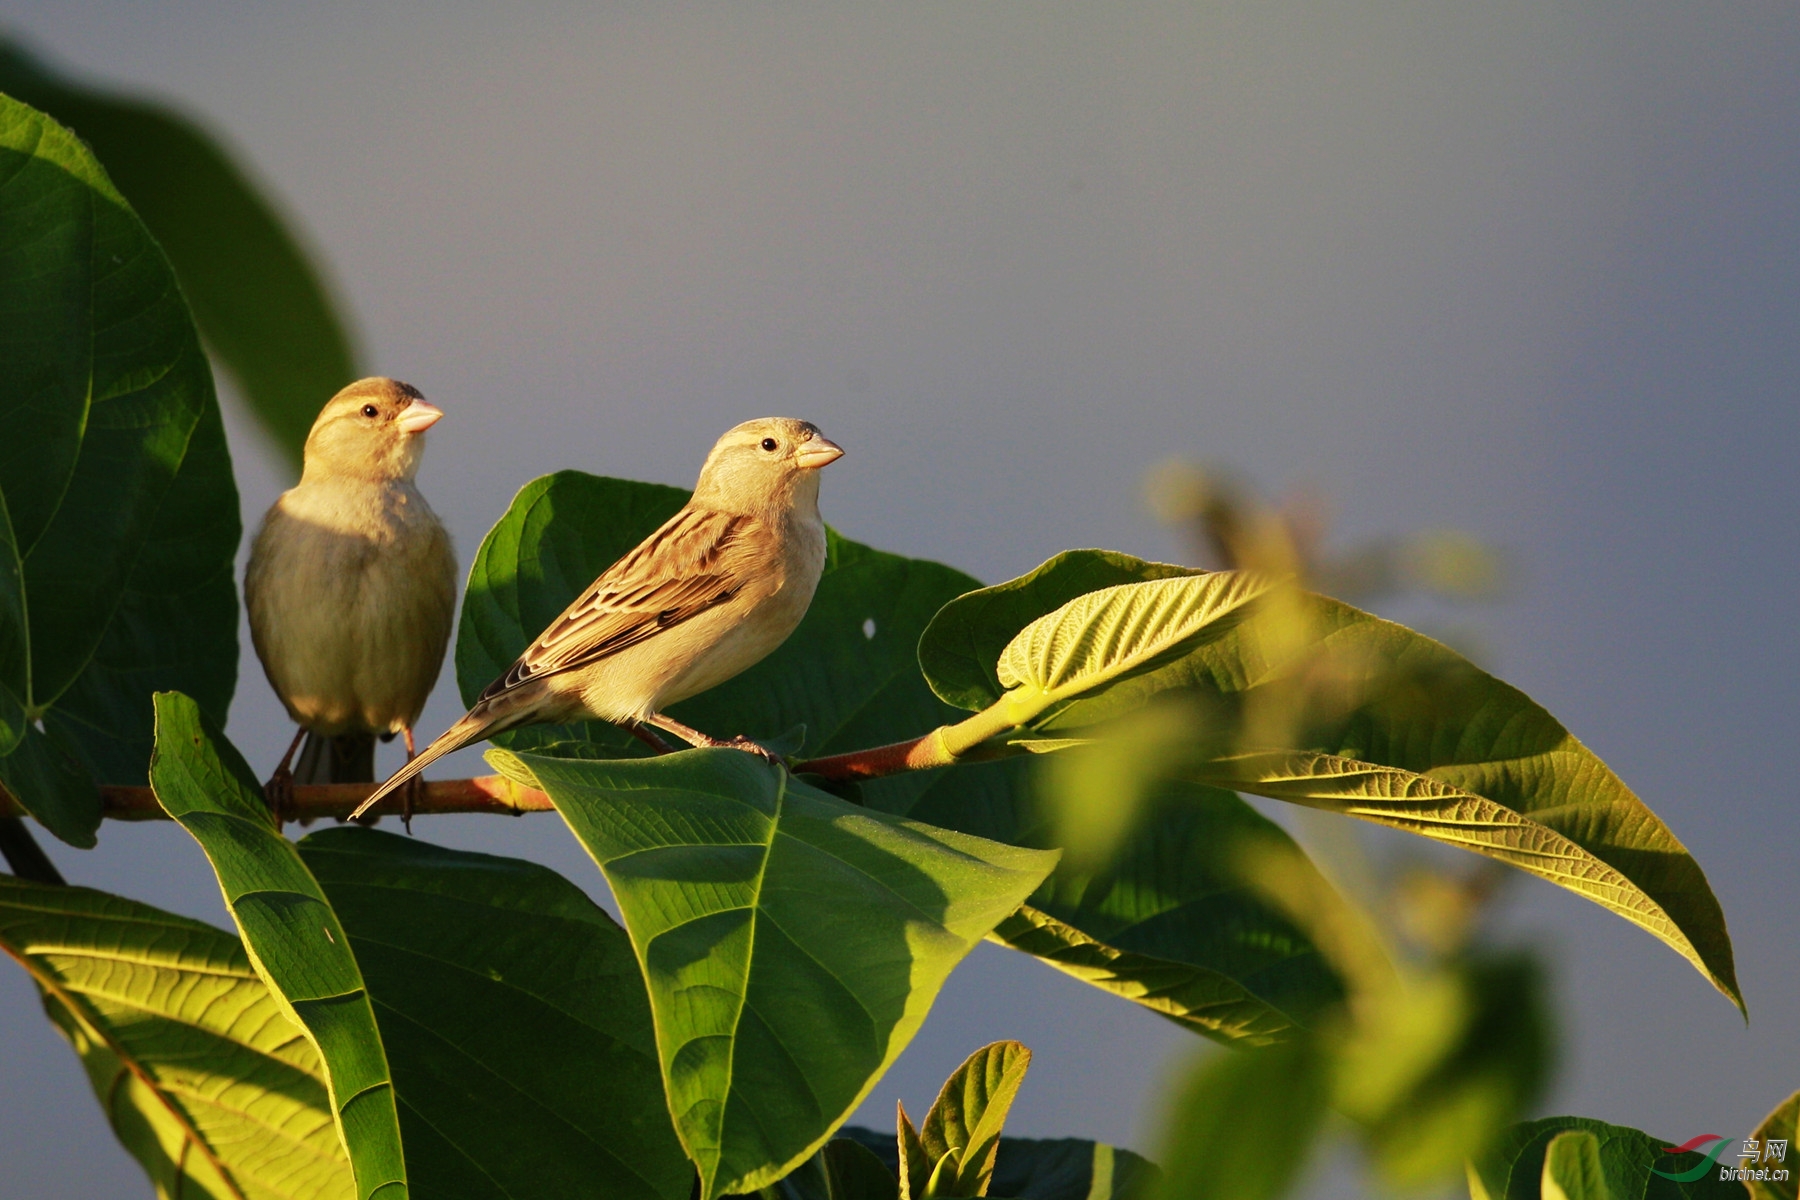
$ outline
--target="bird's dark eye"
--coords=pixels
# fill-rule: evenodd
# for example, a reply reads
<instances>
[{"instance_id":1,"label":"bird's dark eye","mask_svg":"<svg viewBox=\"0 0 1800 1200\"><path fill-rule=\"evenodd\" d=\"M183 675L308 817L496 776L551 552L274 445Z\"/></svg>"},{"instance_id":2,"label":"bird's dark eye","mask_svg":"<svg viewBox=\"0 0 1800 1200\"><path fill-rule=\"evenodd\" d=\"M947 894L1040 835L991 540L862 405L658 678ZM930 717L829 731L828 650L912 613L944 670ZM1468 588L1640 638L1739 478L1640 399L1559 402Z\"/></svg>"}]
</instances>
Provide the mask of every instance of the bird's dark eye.
<instances>
[{"instance_id":1,"label":"bird's dark eye","mask_svg":"<svg viewBox=\"0 0 1800 1200\"><path fill-rule=\"evenodd\" d=\"M768 452L774 452L778 447L778 443L776 439L770 437L762 440L761 444L761 448Z\"/></svg>"},{"instance_id":2,"label":"bird's dark eye","mask_svg":"<svg viewBox=\"0 0 1800 1200\"><path fill-rule=\"evenodd\" d=\"M373 419L379 415L379 409L373 404L364 405L361 411L362 415L367 418Z\"/></svg>"}]
</instances>

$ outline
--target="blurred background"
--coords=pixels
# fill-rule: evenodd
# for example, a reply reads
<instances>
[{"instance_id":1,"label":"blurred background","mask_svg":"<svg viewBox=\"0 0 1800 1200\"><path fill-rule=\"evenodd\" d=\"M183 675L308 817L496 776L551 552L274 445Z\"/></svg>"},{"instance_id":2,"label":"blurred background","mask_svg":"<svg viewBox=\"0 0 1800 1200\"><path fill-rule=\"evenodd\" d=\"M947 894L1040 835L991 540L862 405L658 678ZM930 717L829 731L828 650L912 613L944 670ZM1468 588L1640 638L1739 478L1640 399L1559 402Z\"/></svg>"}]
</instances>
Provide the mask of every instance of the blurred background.
<instances>
[{"instance_id":1,"label":"blurred background","mask_svg":"<svg viewBox=\"0 0 1800 1200\"><path fill-rule=\"evenodd\" d=\"M1502 937L1543 944L1554 964L1564 1059L1545 1112L1578 1112L1681 1141L1701 1132L1740 1136L1800 1082L1800 945L1793 919L1800 825L1791 761L1800 702L1800 520L1800 12L1785 4L1560 3L811 6L336 4L253 6L171 0L0 0L0 30L67 72L176 104L221 138L298 226L352 320L363 364L414 383L449 414L432 434L420 485L453 532L463 564L526 480L564 467L688 485L716 434L750 415L805 416L850 451L825 481L825 516L849 537L1000 580L1075 545L1191 561L1192 539L1145 503L1145 475L1170 456L1227 465L1271 497L1303 488L1330 499L1328 546L1446 526L1502 551L1505 588L1489 602L1452 608L1418 597L1374 602L1382 614L1445 632L1548 707L1663 815L1705 868L1731 922L1750 1025L1681 959L1647 935L1551 885L1520 878L1499 902ZM983 1041L1017 1037L1037 1052L1008 1133L1090 1136L1153 1152L1161 1090L1199 1042L1173 1025L1007 951L984 945L952 979L927 1025L857 1118L887 1128L896 1097L919 1112L951 1068ZM148 1194L21 972L0 972L0 1148L14 1199ZM197 846L173 824L106 825L97 852L51 851L69 879L228 924ZM599 893L599 874L553 818L436 817L415 824L423 838L545 861ZM271 768L291 733L246 644L229 734L260 769ZM287 462L226 396L246 527L292 480ZM429 737L461 712L448 668L421 726ZM436 775L484 772L471 751ZM1338 1194L1328 1166L1312 1191Z\"/></svg>"}]
</instances>

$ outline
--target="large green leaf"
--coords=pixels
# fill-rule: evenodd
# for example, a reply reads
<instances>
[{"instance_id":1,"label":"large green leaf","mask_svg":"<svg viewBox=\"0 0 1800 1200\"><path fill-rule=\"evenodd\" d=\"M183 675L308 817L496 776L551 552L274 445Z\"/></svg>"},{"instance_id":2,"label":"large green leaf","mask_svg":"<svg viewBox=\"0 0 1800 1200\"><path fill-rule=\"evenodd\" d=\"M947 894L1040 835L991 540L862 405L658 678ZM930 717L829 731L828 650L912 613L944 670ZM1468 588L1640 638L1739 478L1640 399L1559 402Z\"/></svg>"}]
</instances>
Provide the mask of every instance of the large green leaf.
<instances>
[{"instance_id":1,"label":"large green leaf","mask_svg":"<svg viewBox=\"0 0 1800 1200\"><path fill-rule=\"evenodd\" d=\"M296 472L305 438L324 400L359 375L343 321L307 254L268 198L213 137L189 119L160 104L92 86L49 69L14 42L0 39L0 89L46 112L78 134L93 151L168 256L209 348L232 374L250 408Z\"/></svg>"},{"instance_id":2,"label":"large green leaf","mask_svg":"<svg viewBox=\"0 0 1800 1200\"><path fill-rule=\"evenodd\" d=\"M237 500L207 364L168 261L88 152L70 132L15 100L0 99L0 323L0 490L9 527L0 547L0 639L0 725L23 716L38 769L0 758L0 778L30 812L65 841L92 845L100 804L92 787L42 789L44 759L73 757L105 783L142 783L150 748L152 689L185 688L215 713L224 713L236 678L236 598L230 571L238 539Z\"/></svg>"},{"instance_id":3,"label":"large green leaf","mask_svg":"<svg viewBox=\"0 0 1800 1200\"><path fill-rule=\"evenodd\" d=\"M627 934L573 884L536 863L446 849L384 832L340 827L313 833L298 848L342 922L372 999L393 1074L411 1186L421 1195L440 1197L687 1199L694 1179L667 1112L647 995Z\"/></svg>"},{"instance_id":4,"label":"large green leaf","mask_svg":"<svg viewBox=\"0 0 1800 1200\"><path fill-rule=\"evenodd\" d=\"M976 582L943 564L886 554L830 533L824 575L802 625L782 647L742 675L672 708L672 714L709 733L772 738L798 725L806 725L808 754L829 754L913 736L956 715L933 697L916 664L915 647L920 632L941 605ZM471 566L456 650L458 682L469 703L594 579L682 506L688 497L681 489L565 471L530 482L486 537ZM594 723L578 727L530 727L496 739L517 751L545 746L573 739L636 754L638 744L610 726ZM882 783L900 805L926 784L922 779Z\"/></svg>"},{"instance_id":5,"label":"large green leaf","mask_svg":"<svg viewBox=\"0 0 1800 1200\"><path fill-rule=\"evenodd\" d=\"M1745 1200L1744 1184L1718 1178L1720 1165L1732 1166L1731 1152L1737 1148L1736 1139L1720 1139L1689 1152L1671 1153L1666 1150L1677 1143L1589 1118L1556 1116L1511 1126L1494 1149L1470 1164L1468 1175L1472 1200L1540 1200L1548 1150L1554 1140L1569 1131L1589 1132L1598 1141L1601 1173L1609 1200Z\"/></svg>"},{"instance_id":6,"label":"large green leaf","mask_svg":"<svg viewBox=\"0 0 1800 1200\"><path fill-rule=\"evenodd\" d=\"M115 1133L148 1173L160 1196L205 1196L223 1200L335 1200L355 1196L354 1181L337 1134L318 1055L257 976L237 939L208 925L86 888L47 886L0 876L0 948L22 965L39 986L47 1012L78 1052Z\"/></svg>"},{"instance_id":7,"label":"large green leaf","mask_svg":"<svg viewBox=\"0 0 1800 1200\"><path fill-rule=\"evenodd\" d=\"M1216 724L1195 732L1199 749L1249 737L1248 750L1309 751L1276 772L1267 789L1242 765L1201 774L1202 781L1303 801L1337 803L1334 794L1349 787L1391 802L1383 810L1397 817L1407 805L1436 814L1414 828L1533 869L1598 901L1664 939L1742 1008L1722 912L1700 868L1668 827L1595 756L1539 705L1430 638L1325 597L1283 590L1280 604L1239 609L1163 655L1124 683L1124 704L1142 705L1157 688L1177 688ZM1144 563L1145 582L1108 591L1105 609L1088 614L1104 629L1122 611L1139 611L1147 602L1130 597L1134 585L1150 600L1188 585L1227 589L1230 572L1183 581L1162 578L1165 568ZM1045 731L1063 730L1115 715L1122 705L1113 688L1086 695L1023 708L1038 708L1032 724ZM1056 625L1063 592L1051 585L1073 571L1067 566L1016 582L1013 611L1050 604L1039 631ZM1009 648L991 624L970 631L940 615L920 651L929 671L933 639L957 645L979 635L977 647L1001 660ZM1565 868L1548 857L1572 846L1583 853ZM1276 728L1285 742L1255 742ZM1346 783L1337 760L1354 760ZM1107 557L1108 569L1120 569L1120 556ZM1253 720L1277 712L1280 722ZM1022 646L1037 635L1016 633ZM1437 788L1437 797L1408 791Z\"/></svg>"},{"instance_id":8,"label":"large green leaf","mask_svg":"<svg viewBox=\"0 0 1800 1200\"><path fill-rule=\"evenodd\" d=\"M1663 904L1643 885L1602 857L1603 843L1590 847L1551 826L1478 794L1411 772L1331 755L1264 752L1211 761L1194 769L1200 780L1362 818L1486 855L1563 886L1647 930L1681 953L1733 999L1738 1000L1721 918L1712 949L1724 948L1723 974L1716 973L1705 952L1669 912L1685 898L1679 889L1665 891ZM1674 841L1658 822L1655 828L1634 830L1639 848ZM1665 883L1674 872L1657 872L1641 853L1634 861L1645 884ZM1695 923L1703 937L1708 928L1704 919Z\"/></svg>"},{"instance_id":9,"label":"large green leaf","mask_svg":"<svg viewBox=\"0 0 1800 1200\"><path fill-rule=\"evenodd\" d=\"M1056 855L992 843L855 807L794 780L779 768L733 750L700 750L644 760L587 761L527 755L520 760L551 798L611 883L648 982L665 1082L678 1133L701 1172L702 1199L760 1187L782 1176L821 1147L914 1034L950 969L1049 874Z\"/></svg>"},{"instance_id":10,"label":"large green leaf","mask_svg":"<svg viewBox=\"0 0 1800 1200\"><path fill-rule=\"evenodd\" d=\"M346 934L332 907L294 848L272 824L254 773L191 699L176 692L156 695L156 741L150 781L161 806L198 841L210 861L257 972L288 1015L316 1047L323 1062L334 1113L356 1177L358 1197L402 1200L407 1194L406 1172L392 1080L370 999Z\"/></svg>"}]
</instances>

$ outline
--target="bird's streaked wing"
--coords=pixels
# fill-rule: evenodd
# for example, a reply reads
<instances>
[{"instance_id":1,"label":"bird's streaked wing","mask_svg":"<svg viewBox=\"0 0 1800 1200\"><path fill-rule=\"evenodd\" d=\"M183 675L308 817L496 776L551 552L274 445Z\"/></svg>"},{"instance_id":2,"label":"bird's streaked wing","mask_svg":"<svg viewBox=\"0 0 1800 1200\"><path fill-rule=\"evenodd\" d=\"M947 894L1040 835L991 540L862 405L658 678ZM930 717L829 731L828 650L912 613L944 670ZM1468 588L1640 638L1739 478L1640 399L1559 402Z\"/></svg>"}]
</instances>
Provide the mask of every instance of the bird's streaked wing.
<instances>
[{"instance_id":1,"label":"bird's streaked wing","mask_svg":"<svg viewBox=\"0 0 1800 1200\"><path fill-rule=\"evenodd\" d=\"M730 550L745 539L754 518L685 507L630 553L609 568L548 627L506 672L482 693L479 704L544 676L593 663L644 641L734 596L747 580L732 567Z\"/></svg>"}]
</instances>

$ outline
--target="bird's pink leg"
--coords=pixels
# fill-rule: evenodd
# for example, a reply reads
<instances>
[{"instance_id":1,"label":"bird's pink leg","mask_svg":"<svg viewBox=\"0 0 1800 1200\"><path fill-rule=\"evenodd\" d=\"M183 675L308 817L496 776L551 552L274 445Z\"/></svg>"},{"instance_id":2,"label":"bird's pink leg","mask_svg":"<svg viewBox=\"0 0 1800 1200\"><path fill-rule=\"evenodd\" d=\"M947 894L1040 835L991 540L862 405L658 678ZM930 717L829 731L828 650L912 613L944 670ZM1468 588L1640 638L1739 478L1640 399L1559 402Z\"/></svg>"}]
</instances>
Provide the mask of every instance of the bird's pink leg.
<instances>
[{"instance_id":1,"label":"bird's pink leg","mask_svg":"<svg viewBox=\"0 0 1800 1200\"><path fill-rule=\"evenodd\" d=\"M292 810L294 782L291 767L291 762L307 732L304 727L300 727L263 790L266 804L279 829L286 813Z\"/></svg>"},{"instance_id":2,"label":"bird's pink leg","mask_svg":"<svg viewBox=\"0 0 1800 1200\"><path fill-rule=\"evenodd\" d=\"M674 749L668 743L638 722L626 721L621 726L630 734L652 748L658 755L671 753Z\"/></svg>"},{"instance_id":3,"label":"bird's pink leg","mask_svg":"<svg viewBox=\"0 0 1800 1200\"><path fill-rule=\"evenodd\" d=\"M716 739L659 712L647 718L647 722L675 734L696 747L736 749L759 756L772 763L777 763L781 761L778 755L754 741L741 735L728 740Z\"/></svg>"}]
</instances>

